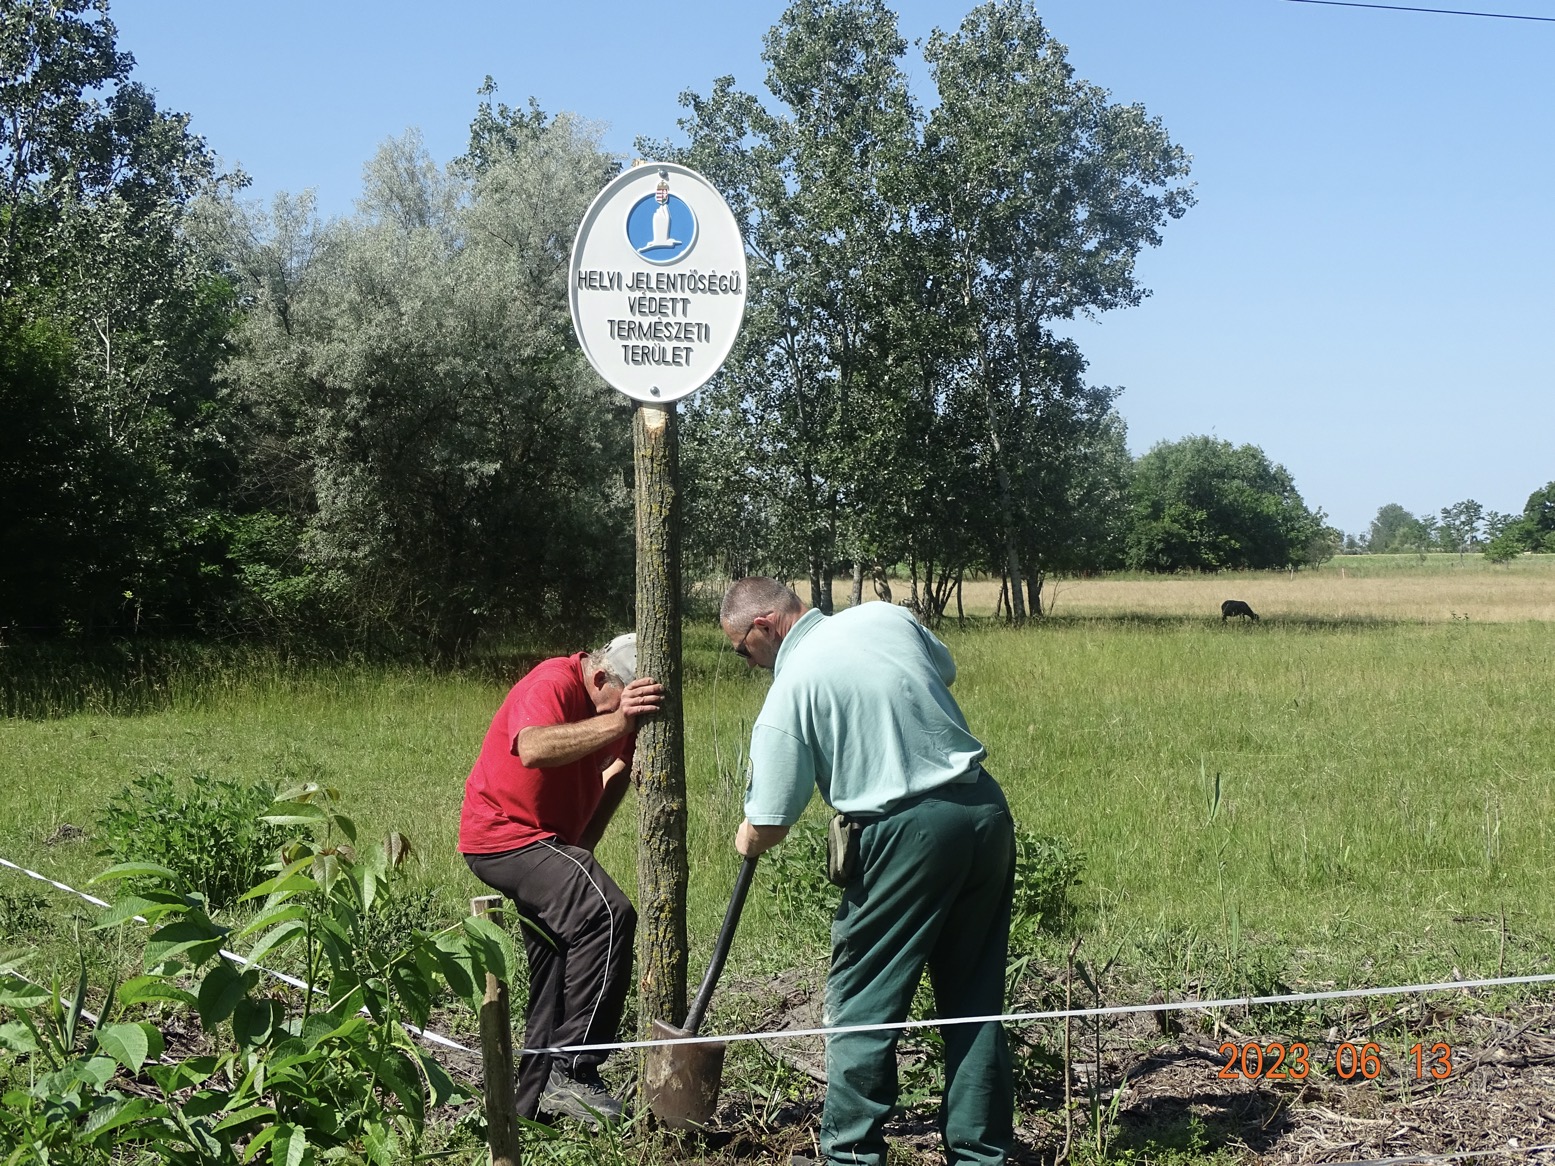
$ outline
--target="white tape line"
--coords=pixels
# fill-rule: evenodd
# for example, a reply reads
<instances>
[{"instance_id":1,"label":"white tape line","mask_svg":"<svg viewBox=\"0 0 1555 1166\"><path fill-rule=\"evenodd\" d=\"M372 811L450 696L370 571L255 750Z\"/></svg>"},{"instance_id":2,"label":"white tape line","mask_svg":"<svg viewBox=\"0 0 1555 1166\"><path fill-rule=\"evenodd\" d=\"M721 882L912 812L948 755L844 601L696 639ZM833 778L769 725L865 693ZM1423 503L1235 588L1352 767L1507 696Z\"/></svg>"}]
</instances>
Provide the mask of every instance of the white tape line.
<instances>
[{"instance_id":1,"label":"white tape line","mask_svg":"<svg viewBox=\"0 0 1555 1166\"><path fill-rule=\"evenodd\" d=\"M0 858L0 865L23 874L36 880L44 882L58 889L68 892L96 905L106 908L111 904L36 872L20 866L4 858Z\"/></svg>"},{"instance_id":2,"label":"white tape line","mask_svg":"<svg viewBox=\"0 0 1555 1166\"><path fill-rule=\"evenodd\" d=\"M1021 1013L786 1030L549 1047L517 1050L521 1055L568 1054L686 1045L778 1040L983 1023L1015 1023L1158 1012L1193 1011L1394 995L1555 982L1555 974L1432 983L1198 1001L1194 1000ZM0 864L105 907L107 903L1 858ZM406 1024L407 1028L433 1042L470 1053L474 1051L433 1033L426 1033ZM291 977L253 965L291 984L317 992L323 991ZM222 954L244 964L251 963L244 957L223 950Z\"/></svg>"},{"instance_id":3,"label":"white tape line","mask_svg":"<svg viewBox=\"0 0 1555 1166\"><path fill-rule=\"evenodd\" d=\"M0 857L0 865L47 884L103 908L110 908L112 904L63 883ZM257 964L242 955L223 948L219 950L219 954L243 966L250 966L294 987L314 993L325 994L324 990L311 985L303 980ZM407 1022L401 1022L407 1030L430 1043L469 1053L473 1050L439 1034L421 1029ZM144 916L134 915L133 920L150 925ZM359 1014L369 1014L367 1008L359 1009Z\"/></svg>"},{"instance_id":4,"label":"white tape line","mask_svg":"<svg viewBox=\"0 0 1555 1166\"><path fill-rule=\"evenodd\" d=\"M1207 1000L1191 1000L1049 1011L917 1020L862 1025L793 1029L714 1036L704 1036L520 1050L527 1054L547 1054L784 1039L998 1022L1011 1023L1156 1012L1193 1011L1417 993L1555 982L1555 974L1538 975L1380 987Z\"/></svg>"}]
</instances>

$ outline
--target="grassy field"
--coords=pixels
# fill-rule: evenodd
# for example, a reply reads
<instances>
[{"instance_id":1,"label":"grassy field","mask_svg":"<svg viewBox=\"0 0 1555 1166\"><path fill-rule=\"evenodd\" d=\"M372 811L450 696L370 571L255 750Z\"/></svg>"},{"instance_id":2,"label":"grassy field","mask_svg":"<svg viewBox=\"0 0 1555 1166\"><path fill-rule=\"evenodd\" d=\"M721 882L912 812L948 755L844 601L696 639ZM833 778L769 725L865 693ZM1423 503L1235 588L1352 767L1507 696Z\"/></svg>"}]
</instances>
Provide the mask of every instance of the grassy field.
<instances>
[{"instance_id":1,"label":"grassy field","mask_svg":"<svg viewBox=\"0 0 1555 1166\"><path fill-rule=\"evenodd\" d=\"M1107 964L1108 1001L1365 985L1555 972L1555 899L1547 891L1555 850L1555 560L1522 560L1503 570L1476 561L1351 559L1314 573L1067 581L1049 587L1056 614L1018 630L979 619L941 629L961 668L956 691L1024 830L1060 837L1086 860L1068 931L1040 939L1015 995L1023 1005L1051 1004L1070 942L1081 937L1092 968ZM105 803L146 772L332 785L368 834L400 829L416 847L410 877L432 925L456 919L480 888L453 851L463 781L492 712L525 660L519 653L462 671L287 663L261 653L214 659L197 651L129 684L28 664L41 681L8 675L9 700L41 696L59 715L0 719L0 856L79 886L104 865L98 821ZM730 842L739 817L744 745L768 681L735 658L708 622L686 629L686 697L693 977L701 970L738 864ZM80 944L94 967L130 958L113 933L91 933L92 908L0 869L0 958L28 953L34 971L69 970ZM797 916L776 892L781 859L765 859L730 961L729 981L751 986L796 969L816 980L824 963L824 909ZM745 1046L734 1046L727 1089L768 1089L767 1109L796 1094L787 1070ZM628 800L600 855L630 893L635 883L634 807ZM756 1015L751 999L732 988L716 1000L710 1025L726 1032ZM1260 623L1220 622L1218 603L1244 598L1264 616ZM1321 1032L1335 1019L1318 1012L1293 1022ZM974 595L992 611L993 587L980 583ZM468 1036L471 1017L446 1029Z\"/></svg>"},{"instance_id":2,"label":"grassy field","mask_svg":"<svg viewBox=\"0 0 1555 1166\"><path fill-rule=\"evenodd\" d=\"M1554 555L1526 555L1506 564L1489 563L1482 555L1354 555L1333 559L1318 569L1295 572L1235 572L1218 575L1126 576L1053 581L1045 590L1044 607L1059 617L1105 617L1158 616L1217 617L1222 599L1242 598L1264 617L1352 621L1487 622L1555 621ZM999 598L998 580L969 582L963 589L963 605L968 615L991 615Z\"/></svg>"},{"instance_id":3,"label":"grassy field","mask_svg":"<svg viewBox=\"0 0 1555 1166\"><path fill-rule=\"evenodd\" d=\"M1555 613L1555 562L1398 564L1362 558L1309 574L1061 582L1055 616L1023 630L977 622L943 631L962 668L956 690L1023 827L1063 838L1087 856L1077 925L1094 938L1180 969L1202 951L1267 944L1302 979L1363 978L1372 974L1487 974L1546 962L1555 920L1546 874L1555 864L1555 735L1548 727L1555 687L1555 619L1511 618L1512 611ZM138 774L153 771L334 785L368 830L402 829L418 849L415 877L433 888L449 913L480 889L453 851L463 777L504 685L490 676L357 667L267 669L253 663L243 670L175 678L136 716L84 711L67 717L0 720L0 856L77 884L102 864L91 836L102 805ZM736 865L729 842L738 819L743 746L767 682L733 657L711 625L687 630L687 766L691 794L692 930L700 947L715 927ZM750 938L778 930L770 895L756 894L737 960L780 961L793 953ZM630 801L600 854L629 890L636 878ZM1225 595L1248 599L1266 618L1246 627L1211 614ZM22 885L5 872L0 892L14 900Z\"/></svg>"}]
</instances>

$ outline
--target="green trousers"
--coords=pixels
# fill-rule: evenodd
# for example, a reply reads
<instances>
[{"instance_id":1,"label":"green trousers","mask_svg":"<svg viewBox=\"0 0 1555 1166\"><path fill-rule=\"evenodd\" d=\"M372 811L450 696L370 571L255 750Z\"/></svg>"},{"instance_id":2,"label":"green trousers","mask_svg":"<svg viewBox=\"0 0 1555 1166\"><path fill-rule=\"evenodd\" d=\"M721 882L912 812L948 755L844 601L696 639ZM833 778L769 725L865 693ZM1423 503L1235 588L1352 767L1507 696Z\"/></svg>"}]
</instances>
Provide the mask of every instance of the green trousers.
<instances>
[{"instance_id":1,"label":"green trousers","mask_svg":"<svg viewBox=\"0 0 1555 1166\"><path fill-rule=\"evenodd\" d=\"M924 968L929 971L939 1018L1002 1013L1014 874L1014 830L1001 789L984 771L975 782L947 786L904 803L885 816L867 821L860 837L859 869L845 889L832 929L832 962L826 988L826 1021L833 1026L905 1021ZM940 1119L948 1163L1003 1163L1013 1143L1013 1085L1010 1053L1001 1023L944 1026L945 1088ZM820 1145L827 1162L884 1166L888 1155L883 1129L898 1095L895 1052L898 1030L830 1036L827 1043L827 1085Z\"/></svg>"}]
</instances>

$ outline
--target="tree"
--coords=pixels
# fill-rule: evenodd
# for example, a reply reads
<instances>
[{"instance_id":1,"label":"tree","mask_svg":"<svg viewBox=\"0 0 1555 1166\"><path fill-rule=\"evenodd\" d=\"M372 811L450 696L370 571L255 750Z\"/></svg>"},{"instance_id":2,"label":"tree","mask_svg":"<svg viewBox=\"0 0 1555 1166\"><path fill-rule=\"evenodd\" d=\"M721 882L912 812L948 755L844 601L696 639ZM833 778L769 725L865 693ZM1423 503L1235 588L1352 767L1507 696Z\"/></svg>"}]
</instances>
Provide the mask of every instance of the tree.
<instances>
[{"instance_id":1,"label":"tree","mask_svg":"<svg viewBox=\"0 0 1555 1166\"><path fill-rule=\"evenodd\" d=\"M1055 553L1046 542L1032 544L1039 524L1060 527L1063 491L1054 470L1110 410L1114 394L1085 386L1079 354L1056 342L1047 331L1050 322L1138 304L1147 293L1134 276L1139 251L1161 243L1160 225L1190 207L1187 155L1140 106L1109 103L1105 90L1074 77L1063 46L1049 35L1032 4L1018 0L995 0L972 10L955 33L934 32L924 50L940 97L926 127L921 184L928 195L923 225L941 236L945 266L935 273L948 289L943 301L961 330L962 371L980 395L1001 546L993 561L1009 578L1013 614L1023 617L1022 577L1035 555Z\"/></svg>"},{"instance_id":2,"label":"tree","mask_svg":"<svg viewBox=\"0 0 1555 1166\"><path fill-rule=\"evenodd\" d=\"M1431 546L1434 518L1427 520L1416 516L1395 502L1381 507L1370 525L1366 541L1367 550L1371 553L1422 553Z\"/></svg>"},{"instance_id":3,"label":"tree","mask_svg":"<svg viewBox=\"0 0 1555 1166\"><path fill-rule=\"evenodd\" d=\"M1253 445L1234 447L1227 441L1195 435L1176 442L1160 442L1136 461L1130 490L1131 516L1126 555L1129 568L1149 571L1259 569L1306 565L1324 528L1323 514L1308 510L1287 471Z\"/></svg>"},{"instance_id":4,"label":"tree","mask_svg":"<svg viewBox=\"0 0 1555 1166\"><path fill-rule=\"evenodd\" d=\"M1484 519L1484 508L1471 498L1441 509L1437 537L1438 545L1445 551L1461 555L1477 546Z\"/></svg>"},{"instance_id":5,"label":"tree","mask_svg":"<svg viewBox=\"0 0 1555 1166\"><path fill-rule=\"evenodd\" d=\"M690 510L692 538L710 549L730 527L730 505L745 517L738 531L765 530L768 565L810 573L815 605L829 607L831 574L839 560L907 561L914 572L914 602L935 618L965 570L987 565L1040 592L1040 557L1058 557L1038 540L1066 526L1066 507L1087 493L1070 482L1081 462L1069 456L1106 431L1115 393L1083 383L1084 359L1047 327L1051 321L1139 302L1133 259L1189 204L1186 156L1139 107L1108 104L1104 91L1073 79L1063 47L1049 37L1030 4L1008 0L982 5L952 34L936 33L926 50L940 102L925 118L908 95L895 16L878 0L795 0L769 35L765 57L776 114L724 77L707 97L686 94L688 147L645 141L644 153L676 158L706 173L731 201L751 252L751 299L741 343L721 376L690 408L687 449L721 447L750 474L699 493Z\"/></svg>"},{"instance_id":6,"label":"tree","mask_svg":"<svg viewBox=\"0 0 1555 1166\"><path fill-rule=\"evenodd\" d=\"M1504 562L1526 551L1532 552L1555 553L1555 480L1530 494L1521 517L1493 513L1487 522L1490 537L1484 552L1494 561Z\"/></svg>"},{"instance_id":7,"label":"tree","mask_svg":"<svg viewBox=\"0 0 1555 1166\"><path fill-rule=\"evenodd\" d=\"M515 625L582 628L624 613L631 594L630 508L623 475L630 463L626 404L594 377L570 336L565 273L575 226L613 164L590 131L571 116L515 111L493 102L488 81L465 159L439 170L414 134L386 143L369 165L356 217L321 225L298 203L282 198L269 216L229 205L226 220L232 260L252 304L228 376L243 425L240 442L249 497L279 539L252 577L278 595L303 596L309 610L363 638L403 640L457 653L485 630ZM254 618L286 613L280 605L260 601Z\"/></svg>"},{"instance_id":8,"label":"tree","mask_svg":"<svg viewBox=\"0 0 1555 1166\"><path fill-rule=\"evenodd\" d=\"M183 115L160 111L149 92L129 79L133 57L117 50L105 0L18 0L0 8L0 327L21 346L6 370L7 411L17 428L5 435L14 457L32 468L16 475L7 502L16 515L0 588L10 606L0 618L47 628L184 623L208 613L221 597L222 507L227 462L212 421L219 410L214 376L234 310L230 288L187 229L192 201L220 184L212 158Z\"/></svg>"},{"instance_id":9,"label":"tree","mask_svg":"<svg viewBox=\"0 0 1555 1166\"><path fill-rule=\"evenodd\" d=\"M1523 537L1529 549L1548 553L1555 552L1555 480L1532 493L1527 500L1521 520Z\"/></svg>"},{"instance_id":10,"label":"tree","mask_svg":"<svg viewBox=\"0 0 1555 1166\"><path fill-rule=\"evenodd\" d=\"M874 422L890 413L891 349L885 306L895 286L893 239L905 230L908 165L919 119L898 61L905 49L894 15L878 0L799 0L786 10L766 38L767 85L783 112L774 114L723 77L708 97L682 96L692 115L681 123L690 140L683 150L664 142L642 142L644 154L683 161L707 175L731 203L750 251L751 289L740 344L722 375L687 411L687 447L696 450L704 428L730 441L722 455L752 468L747 484L773 538L765 548L767 560L780 570L809 574L813 605L830 611L832 575L839 560L867 553L871 524L858 520L883 498L881 441L895 440ZM712 495L698 490L687 513L695 540L719 514L697 505Z\"/></svg>"}]
</instances>

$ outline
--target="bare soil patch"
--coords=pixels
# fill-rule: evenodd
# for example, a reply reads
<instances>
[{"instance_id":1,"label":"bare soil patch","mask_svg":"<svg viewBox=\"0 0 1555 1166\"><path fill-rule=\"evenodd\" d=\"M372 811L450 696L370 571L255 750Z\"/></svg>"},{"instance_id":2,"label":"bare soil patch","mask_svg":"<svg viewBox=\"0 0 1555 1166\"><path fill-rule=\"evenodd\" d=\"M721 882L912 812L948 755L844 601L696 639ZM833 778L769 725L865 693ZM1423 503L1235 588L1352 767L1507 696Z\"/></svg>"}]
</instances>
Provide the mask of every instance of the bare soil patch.
<instances>
[{"instance_id":1,"label":"bare soil patch","mask_svg":"<svg viewBox=\"0 0 1555 1166\"><path fill-rule=\"evenodd\" d=\"M1066 1123L1062 1060L1049 1072L1021 1073L1018 1162L1034 1166L1064 1159L1097 1160L1093 1113L1102 1113L1106 1154L1115 1161L1180 1163L1208 1157L1274 1166L1409 1161L1466 1154L1485 1162L1555 1162L1555 1004L1534 998L1495 1014L1482 1010L1480 1002L1466 995L1445 1003L1413 1002L1373 1020L1361 1012L1324 1018L1340 1022L1305 1040L1314 1070L1303 1080L1226 1077L1223 1044L1268 1043L1281 1038L1256 1036L1252 1020L1238 1017L1238 1026L1199 1014L1133 1014L1103 1029L1099 1059L1090 1033L1075 1025L1069 1066L1071 1105ZM824 1091L824 1057L818 1037L767 1044L766 1048L804 1083L778 1102L727 1078L714 1132L699 1142L681 1145L687 1160L785 1162L794 1150L814 1152ZM754 1028L771 1032L819 1025L819 985L792 973L762 985L746 983L731 989L767 1003ZM944 1161L930 1105L917 1106L894 1121L889 1135L901 1160L937 1164ZM1381 1070L1374 1080L1340 1080L1331 1067L1343 1041L1378 1044ZM1430 1078L1430 1046L1438 1042L1451 1046L1451 1071L1441 1081ZM1057 1032L1011 1031L1018 1050L1062 1042ZM1410 1046L1419 1039L1426 1049L1425 1077L1420 1080Z\"/></svg>"}]
</instances>

